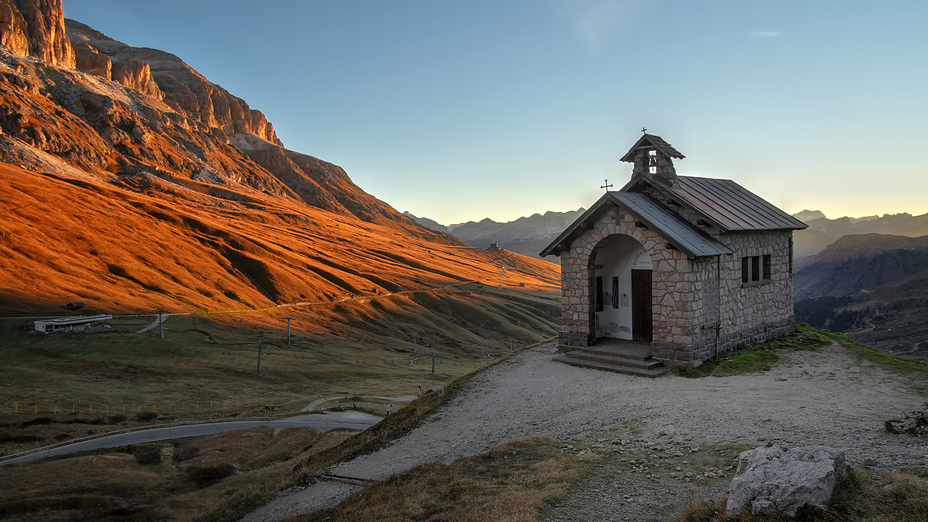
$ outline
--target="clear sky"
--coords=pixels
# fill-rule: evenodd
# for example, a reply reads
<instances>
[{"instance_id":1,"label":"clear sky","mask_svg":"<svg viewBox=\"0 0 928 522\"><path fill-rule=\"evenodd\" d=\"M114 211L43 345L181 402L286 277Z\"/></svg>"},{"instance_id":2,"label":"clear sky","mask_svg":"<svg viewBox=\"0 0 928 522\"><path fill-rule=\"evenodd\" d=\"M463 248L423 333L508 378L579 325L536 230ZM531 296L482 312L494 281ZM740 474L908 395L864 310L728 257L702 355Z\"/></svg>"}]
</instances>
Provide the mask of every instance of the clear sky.
<instances>
[{"instance_id":1,"label":"clear sky","mask_svg":"<svg viewBox=\"0 0 928 522\"><path fill-rule=\"evenodd\" d=\"M265 0L64 0L64 14L129 45L169 51L268 117L286 147L341 165L361 188L397 208L447 224L486 218L507 222L529 214L589 207L601 194L605 178L618 189L630 178L631 165L617 161L647 128L688 157L675 163L679 174L731 179L790 213L817 208L830 217L928 211L928 1L827 0L418 0Z\"/></svg>"}]
</instances>

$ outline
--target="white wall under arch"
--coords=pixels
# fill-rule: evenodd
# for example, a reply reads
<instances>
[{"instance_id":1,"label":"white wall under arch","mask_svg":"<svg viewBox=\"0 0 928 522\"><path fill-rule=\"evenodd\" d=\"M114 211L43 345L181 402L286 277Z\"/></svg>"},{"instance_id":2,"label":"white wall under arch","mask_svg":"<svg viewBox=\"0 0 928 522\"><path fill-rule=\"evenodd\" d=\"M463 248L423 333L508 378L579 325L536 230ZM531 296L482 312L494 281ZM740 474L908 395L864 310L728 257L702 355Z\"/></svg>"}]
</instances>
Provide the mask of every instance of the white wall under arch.
<instances>
[{"instance_id":1,"label":"white wall under arch","mask_svg":"<svg viewBox=\"0 0 928 522\"><path fill-rule=\"evenodd\" d=\"M641 244L631 236L620 234L605 239L595 258L594 264L595 270L594 277L603 277L603 310L596 313L596 338L605 337L632 340L632 309L631 270L636 269L653 269L650 257ZM613 277L618 277L618 307L613 307Z\"/></svg>"}]
</instances>

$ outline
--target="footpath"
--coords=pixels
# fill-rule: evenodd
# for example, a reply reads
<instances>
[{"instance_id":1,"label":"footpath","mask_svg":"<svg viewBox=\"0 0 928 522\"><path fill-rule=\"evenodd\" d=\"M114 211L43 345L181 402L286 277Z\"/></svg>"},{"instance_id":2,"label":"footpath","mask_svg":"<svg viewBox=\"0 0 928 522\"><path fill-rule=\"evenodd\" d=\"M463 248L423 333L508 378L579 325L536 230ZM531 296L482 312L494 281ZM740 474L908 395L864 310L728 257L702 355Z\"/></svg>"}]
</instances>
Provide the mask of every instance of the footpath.
<instances>
[{"instance_id":1,"label":"footpath","mask_svg":"<svg viewBox=\"0 0 928 522\"><path fill-rule=\"evenodd\" d=\"M671 375L650 379L575 367L551 361L556 347L552 343L522 352L475 375L455 397L413 431L378 451L326 469L326 473L378 481L429 461L449 462L480 453L507 442L539 436L598 446L620 469L627 454L638 450L649 463L635 467L668 468L667 472L642 471L619 476L609 471L574 486L567 498L544 512L544 520L665 520L701 496L715 499L732 476L705 481L706 487L675 468L696 476L706 476L710 469L690 469L698 456L731 463L737 455L719 456L718 447L758 447L768 443L788 445L826 445L845 451L849 464L892 470L928 466L928 440L885 433L882 422L903 411L912 411L927 398L903 378L869 362L858 360L837 344L819 350L786 353L774 369L760 374L692 379ZM303 489L291 490L243 519L247 521L278 520L336 505L361 487L322 480Z\"/></svg>"}]
</instances>

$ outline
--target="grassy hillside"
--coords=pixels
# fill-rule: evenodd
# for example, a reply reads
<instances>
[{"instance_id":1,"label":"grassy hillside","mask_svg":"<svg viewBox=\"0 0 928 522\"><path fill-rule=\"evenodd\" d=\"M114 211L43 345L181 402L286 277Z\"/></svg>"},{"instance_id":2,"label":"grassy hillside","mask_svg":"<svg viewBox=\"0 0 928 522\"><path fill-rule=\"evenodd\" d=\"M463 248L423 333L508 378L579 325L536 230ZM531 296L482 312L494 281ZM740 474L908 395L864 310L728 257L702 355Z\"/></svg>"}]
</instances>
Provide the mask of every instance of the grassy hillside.
<instances>
[{"instance_id":1,"label":"grassy hillside","mask_svg":"<svg viewBox=\"0 0 928 522\"><path fill-rule=\"evenodd\" d=\"M887 352L928 360L928 252L928 237L913 238L880 234L846 235L818 254L799 263L795 276L796 302L795 308L797 320L815 326L852 334L861 340Z\"/></svg>"}]
</instances>

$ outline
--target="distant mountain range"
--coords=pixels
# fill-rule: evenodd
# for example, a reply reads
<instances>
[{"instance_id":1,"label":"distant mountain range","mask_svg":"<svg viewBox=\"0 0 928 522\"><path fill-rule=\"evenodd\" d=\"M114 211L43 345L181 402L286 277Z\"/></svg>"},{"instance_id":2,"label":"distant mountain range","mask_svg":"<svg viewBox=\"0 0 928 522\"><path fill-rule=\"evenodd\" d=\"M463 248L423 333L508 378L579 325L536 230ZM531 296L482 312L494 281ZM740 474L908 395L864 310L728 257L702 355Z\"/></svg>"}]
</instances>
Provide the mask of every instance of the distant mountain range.
<instances>
[{"instance_id":1,"label":"distant mountain range","mask_svg":"<svg viewBox=\"0 0 928 522\"><path fill-rule=\"evenodd\" d=\"M918 237L928 235L928 214L914 216L907 213L867 216L858 218L846 217L828 219L822 212L815 210L805 210L793 215L808 225L807 229L794 232L794 258L797 263L807 256L816 254L843 236L853 234L886 234L909 237Z\"/></svg>"},{"instance_id":2,"label":"distant mountain range","mask_svg":"<svg viewBox=\"0 0 928 522\"><path fill-rule=\"evenodd\" d=\"M887 285L899 286L914 280L928 278L928 236L914 238L882 234L856 234L843 236L816 255L808 257L796 265L794 290L796 301L821 297L849 296L862 292L871 292Z\"/></svg>"},{"instance_id":3,"label":"distant mountain range","mask_svg":"<svg viewBox=\"0 0 928 522\"><path fill-rule=\"evenodd\" d=\"M816 255L808 257L797 265L794 279L796 320L837 331L852 333L863 342L889 352L906 355L928 362L928 236L914 238L882 234L845 235Z\"/></svg>"},{"instance_id":4,"label":"distant mountain range","mask_svg":"<svg viewBox=\"0 0 928 522\"><path fill-rule=\"evenodd\" d=\"M522 217L514 221L502 223L486 218L478 222L472 221L444 226L428 218L419 218L407 212L405 214L423 226L435 231L449 233L465 243L474 247L485 248L492 244L497 244L503 249L529 256L537 256L546 246L583 213L585 209L581 208L575 211L561 212L548 211L543 214L536 213L528 217ZM554 263L560 262L555 258L547 258Z\"/></svg>"},{"instance_id":5,"label":"distant mountain range","mask_svg":"<svg viewBox=\"0 0 928 522\"><path fill-rule=\"evenodd\" d=\"M477 222L472 221L446 226L426 217L417 217L407 212L405 214L423 226L435 231L449 233L471 246L486 248L489 244L496 243L502 248L530 256L535 256L583 213L586 209L581 208L575 211L538 213L506 223L497 222L487 218ZM844 235L855 234L888 234L912 237L928 235L928 214L916 216L907 213L867 216L858 218L846 217L829 219L819 210L803 210L793 216L808 224L809 228L794 232L794 258L796 262L821 251Z\"/></svg>"}]
</instances>

